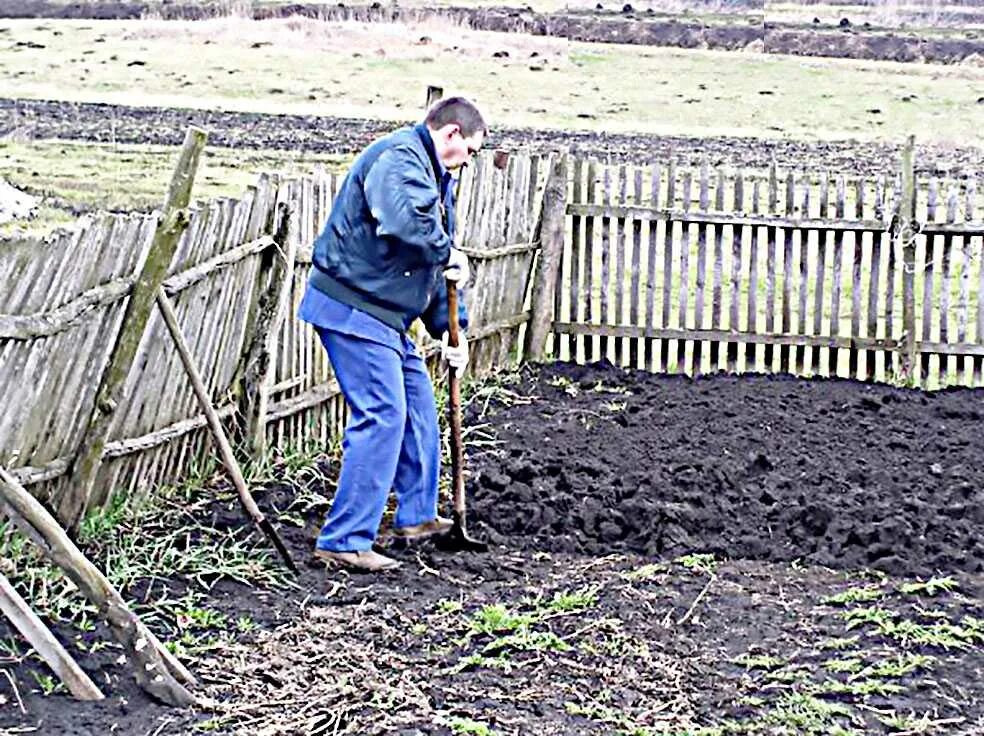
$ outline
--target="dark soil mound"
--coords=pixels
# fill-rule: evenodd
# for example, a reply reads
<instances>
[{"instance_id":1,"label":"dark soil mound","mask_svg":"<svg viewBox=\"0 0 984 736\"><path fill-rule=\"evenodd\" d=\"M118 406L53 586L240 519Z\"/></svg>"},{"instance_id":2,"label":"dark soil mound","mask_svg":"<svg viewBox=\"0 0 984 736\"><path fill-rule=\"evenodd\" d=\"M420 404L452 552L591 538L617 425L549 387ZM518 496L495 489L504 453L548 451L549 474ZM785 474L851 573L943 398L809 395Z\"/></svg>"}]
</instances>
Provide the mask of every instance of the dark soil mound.
<instances>
[{"instance_id":1,"label":"dark soil mound","mask_svg":"<svg viewBox=\"0 0 984 736\"><path fill-rule=\"evenodd\" d=\"M935 571L984 571L984 440L979 427L984 411L984 390L956 389L933 394L842 380L803 380L790 377L716 375L695 380L621 371L608 364L585 366L560 364L546 367L525 388L536 400L502 409L494 419L502 445L498 456L477 457L478 475L471 483L476 531L518 548L599 554L619 549L666 556L705 551L724 557L784 561L799 559L836 568L873 567L893 574L928 575Z\"/></svg>"}]
</instances>

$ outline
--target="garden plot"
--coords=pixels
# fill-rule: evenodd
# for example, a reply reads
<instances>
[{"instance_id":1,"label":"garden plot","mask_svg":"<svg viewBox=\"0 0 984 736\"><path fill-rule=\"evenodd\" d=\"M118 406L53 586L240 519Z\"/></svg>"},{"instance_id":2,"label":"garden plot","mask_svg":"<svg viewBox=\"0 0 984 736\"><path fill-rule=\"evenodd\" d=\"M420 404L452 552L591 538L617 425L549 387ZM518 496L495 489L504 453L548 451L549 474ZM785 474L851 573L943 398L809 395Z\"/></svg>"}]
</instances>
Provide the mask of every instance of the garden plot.
<instances>
[{"instance_id":1,"label":"garden plot","mask_svg":"<svg viewBox=\"0 0 984 736\"><path fill-rule=\"evenodd\" d=\"M29 657L12 669L29 715L20 714L9 691L0 725L38 726L41 733L120 733L335 734L690 734L979 734L984 726L984 555L979 534L984 475L979 459L981 391L955 389L932 394L838 380L713 376L697 380L560 364L534 368L473 387L466 421L473 531L494 543L489 555L442 553L426 545L391 551L406 562L395 574L374 577L326 571L312 560L295 582L265 572L254 589L241 582L274 565L261 540L247 536L235 500L220 487L223 500L174 503L155 513L152 539L170 536L182 551L167 557L182 573L153 580L133 578L128 593L161 613L154 624L180 643L201 680L207 707L195 713L174 712L149 703L113 663L113 650L79 651L68 628L58 630L111 695L101 706L32 691ZM277 514L294 555L304 561L332 491L337 461L303 465L297 458L272 474L258 498L265 511ZM173 516L194 529L187 534L165 531ZM167 601L188 601L178 618Z\"/></svg>"}]
</instances>

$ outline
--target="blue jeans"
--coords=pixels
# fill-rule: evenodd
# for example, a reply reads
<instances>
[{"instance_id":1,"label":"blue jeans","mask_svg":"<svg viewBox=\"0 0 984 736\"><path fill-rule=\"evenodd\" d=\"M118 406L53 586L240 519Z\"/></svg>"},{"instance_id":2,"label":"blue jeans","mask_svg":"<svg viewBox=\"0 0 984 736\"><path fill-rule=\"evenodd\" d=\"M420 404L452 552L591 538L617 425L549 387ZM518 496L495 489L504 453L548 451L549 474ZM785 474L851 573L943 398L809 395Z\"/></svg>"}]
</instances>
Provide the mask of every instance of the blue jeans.
<instances>
[{"instance_id":1,"label":"blue jeans","mask_svg":"<svg viewBox=\"0 0 984 736\"><path fill-rule=\"evenodd\" d=\"M370 549L376 537L391 487L395 491L398 507L394 523L397 528L419 524L436 518L440 464L439 428L432 385L424 364L411 340L403 335L401 349L331 330L319 329L319 333L351 413L343 438L343 461L336 494L316 543L318 549L336 551L361 551Z\"/></svg>"}]
</instances>

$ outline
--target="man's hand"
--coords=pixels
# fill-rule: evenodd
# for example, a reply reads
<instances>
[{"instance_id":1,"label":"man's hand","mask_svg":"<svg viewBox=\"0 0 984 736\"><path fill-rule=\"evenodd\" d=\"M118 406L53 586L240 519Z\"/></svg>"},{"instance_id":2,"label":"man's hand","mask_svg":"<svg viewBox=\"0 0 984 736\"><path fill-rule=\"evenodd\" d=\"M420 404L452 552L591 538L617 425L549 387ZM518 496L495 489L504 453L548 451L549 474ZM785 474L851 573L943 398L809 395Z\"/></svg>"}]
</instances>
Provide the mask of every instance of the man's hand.
<instances>
[{"instance_id":1,"label":"man's hand","mask_svg":"<svg viewBox=\"0 0 984 736\"><path fill-rule=\"evenodd\" d=\"M447 279L459 285L464 286L470 280L470 269L467 256L459 249L452 247L450 250L450 256L445 270L443 275Z\"/></svg>"},{"instance_id":2,"label":"man's hand","mask_svg":"<svg viewBox=\"0 0 984 736\"><path fill-rule=\"evenodd\" d=\"M459 333L458 340L459 344L456 348L449 345L449 333L445 331L442 337L441 358L449 364L455 371L456 377L461 378L464 373L469 360L469 352L468 341L464 334Z\"/></svg>"}]
</instances>

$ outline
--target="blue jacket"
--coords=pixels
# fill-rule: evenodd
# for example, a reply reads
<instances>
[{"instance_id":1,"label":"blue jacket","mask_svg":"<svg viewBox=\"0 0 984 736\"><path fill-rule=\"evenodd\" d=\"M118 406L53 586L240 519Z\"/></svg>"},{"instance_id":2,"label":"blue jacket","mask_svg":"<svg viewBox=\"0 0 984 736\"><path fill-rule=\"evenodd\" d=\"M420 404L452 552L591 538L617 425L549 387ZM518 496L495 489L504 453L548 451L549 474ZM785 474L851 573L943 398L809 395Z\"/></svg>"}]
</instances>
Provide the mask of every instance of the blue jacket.
<instances>
[{"instance_id":1,"label":"blue jacket","mask_svg":"<svg viewBox=\"0 0 984 736\"><path fill-rule=\"evenodd\" d=\"M424 124L402 128L372 143L357 157L342 184L325 227L314 243L310 285L332 298L369 314L403 333L420 316L431 336L438 337L447 329L447 294L443 274L453 242L455 221L453 179L437 158L431 135ZM459 320L463 329L467 327L467 313L460 298Z\"/></svg>"}]
</instances>

